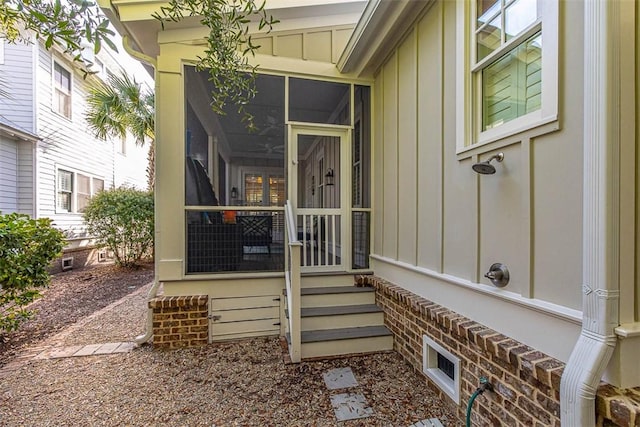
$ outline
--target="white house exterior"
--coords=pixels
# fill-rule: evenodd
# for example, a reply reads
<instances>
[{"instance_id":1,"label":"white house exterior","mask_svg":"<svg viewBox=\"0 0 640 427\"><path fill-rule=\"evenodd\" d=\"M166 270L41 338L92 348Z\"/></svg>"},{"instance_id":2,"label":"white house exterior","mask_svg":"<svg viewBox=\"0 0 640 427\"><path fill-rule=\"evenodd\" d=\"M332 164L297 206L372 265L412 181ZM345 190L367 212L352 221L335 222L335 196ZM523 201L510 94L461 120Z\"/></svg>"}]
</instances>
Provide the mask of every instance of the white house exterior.
<instances>
[{"instance_id":1,"label":"white house exterior","mask_svg":"<svg viewBox=\"0 0 640 427\"><path fill-rule=\"evenodd\" d=\"M288 338L292 360L319 355L305 338L323 328L336 332L335 315L313 324L304 317L310 296L325 292L328 274L358 275L358 282L373 285L396 349L461 413L482 377L488 377L496 392L483 395L474 425L596 425L633 425L638 419L640 328L638 264L638 91L640 7L637 2L540 0L435 1L267 1L267 8L282 21L272 34L254 34L262 47L251 63L260 65L258 106L264 110L261 133L250 138L241 134L229 118L208 116L205 78L193 70L207 31L190 22L164 29L151 17L159 6L152 1L103 0L102 7L155 65L158 91L157 117L156 272L165 294L149 302L155 313L169 318L176 297L199 313L208 331L189 331L179 343L162 324L153 331L154 346L177 347L251 335L281 334ZM258 244L244 235L249 221L242 217L269 217L270 233ZM364 342L351 346L345 338L321 355L371 350ZM288 203L285 207L274 184L281 173ZM209 197L195 197L197 184L203 183ZM437 354L453 366L446 375ZM499 280L508 269L509 281Z\"/></svg>"},{"instance_id":2,"label":"white house exterior","mask_svg":"<svg viewBox=\"0 0 640 427\"><path fill-rule=\"evenodd\" d=\"M106 70L116 73L124 66L129 74L137 70L135 77L149 88L154 87L151 78L141 65L124 54L117 54L103 49L95 60L96 75L84 77L70 58L54 49L46 50L40 43L24 44L10 44L0 40L0 76L5 94L0 97L0 209L3 213L18 212L37 217L50 217L56 226L68 235L70 247L88 244L82 218L82 209L88 199L98 191L124 185L146 189L147 147L138 147L132 139L103 141L96 138L89 129L84 117L88 89L93 82L106 77Z\"/></svg>"}]
</instances>

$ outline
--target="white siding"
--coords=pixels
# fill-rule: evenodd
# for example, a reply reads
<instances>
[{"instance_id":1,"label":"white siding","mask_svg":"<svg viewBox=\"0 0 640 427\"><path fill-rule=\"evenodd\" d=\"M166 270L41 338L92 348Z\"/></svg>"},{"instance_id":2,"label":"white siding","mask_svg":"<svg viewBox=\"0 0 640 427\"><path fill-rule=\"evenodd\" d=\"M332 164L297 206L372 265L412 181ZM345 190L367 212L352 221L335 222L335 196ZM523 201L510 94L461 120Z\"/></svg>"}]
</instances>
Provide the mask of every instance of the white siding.
<instances>
[{"instance_id":1,"label":"white siding","mask_svg":"<svg viewBox=\"0 0 640 427\"><path fill-rule=\"evenodd\" d=\"M18 167L17 180L17 189L18 193L17 204L17 210L22 213L28 214L32 216L35 214L34 209L34 197L35 193L34 180L34 143L27 141L19 141L17 147L17 162Z\"/></svg>"},{"instance_id":2,"label":"white siding","mask_svg":"<svg viewBox=\"0 0 640 427\"><path fill-rule=\"evenodd\" d=\"M4 51L5 61L0 65L0 75L4 85L3 89L11 94L6 97L0 97L0 114L8 121L22 130L34 133L34 124L33 62L33 51L34 47L31 45L13 44L5 44Z\"/></svg>"},{"instance_id":3,"label":"white siding","mask_svg":"<svg viewBox=\"0 0 640 427\"><path fill-rule=\"evenodd\" d=\"M114 168L113 164L114 154L113 143L97 140L90 132L86 124L83 113L86 107L85 98L90 83L78 72L74 72L72 79L72 115L70 120L54 112L52 108L52 77L53 59L51 53L41 48L39 54L39 61L37 75L38 123L38 135L43 139L38 144L38 216L52 218L57 226L63 229L71 230L73 234L82 235L84 231L82 215L78 213L56 213L56 171L58 167L104 179L105 188L111 188L113 184ZM54 60L70 69L74 69L71 63L56 55Z\"/></svg>"},{"instance_id":4,"label":"white siding","mask_svg":"<svg viewBox=\"0 0 640 427\"><path fill-rule=\"evenodd\" d=\"M17 201L18 197L17 182L17 156L17 143L13 141L0 136L0 212L5 213L17 212Z\"/></svg>"}]
</instances>

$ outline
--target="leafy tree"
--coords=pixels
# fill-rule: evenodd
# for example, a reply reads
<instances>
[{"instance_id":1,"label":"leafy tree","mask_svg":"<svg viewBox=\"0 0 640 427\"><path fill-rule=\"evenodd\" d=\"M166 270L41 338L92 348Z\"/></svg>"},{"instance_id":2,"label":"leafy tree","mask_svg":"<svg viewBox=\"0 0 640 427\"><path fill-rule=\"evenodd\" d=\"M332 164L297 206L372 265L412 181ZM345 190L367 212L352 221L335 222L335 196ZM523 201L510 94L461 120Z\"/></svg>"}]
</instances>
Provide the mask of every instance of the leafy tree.
<instances>
[{"instance_id":1,"label":"leafy tree","mask_svg":"<svg viewBox=\"0 0 640 427\"><path fill-rule=\"evenodd\" d=\"M110 249L114 254L116 265L124 267L135 267L139 262L152 249L154 234L154 202L152 193L140 191L124 187L100 192L91 198L84 212L84 219L87 224L89 233L95 237L98 245Z\"/></svg>"},{"instance_id":2,"label":"leafy tree","mask_svg":"<svg viewBox=\"0 0 640 427\"><path fill-rule=\"evenodd\" d=\"M127 75L123 70L119 75L108 73L106 83L100 82L90 88L87 99L88 107L86 114L86 119L91 129L98 138L105 139L109 136L122 138L126 138L127 132L131 132L135 138L138 145L144 145L145 141L149 141L147 176L149 191L154 188L154 155L155 125L154 94L143 89L141 85Z\"/></svg>"},{"instance_id":3,"label":"leafy tree","mask_svg":"<svg viewBox=\"0 0 640 427\"><path fill-rule=\"evenodd\" d=\"M47 268L53 259L60 255L64 245L64 234L51 226L51 220L46 218L38 219L33 219L23 214L14 213L0 216L0 333L8 332L16 329L21 323L29 318L33 314L24 307L39 296L39 289L48 285L49 279Z\"/></svg>"},{"instance_id":4,"label":"leafy tree","mask_svg":"<svg viewBox=\"0 0 640 427\"><path fill-rule=\"evenodd\" d=\"M56 45L79 61L84 42L93 46L95 54L99 52L103 43L117 50L111 38L115 33L108 27L109 22L103 15L95 2L83 0L70 0L66 1L58 0L3 0L0 6L0 36L10 42L23 41L28 41L31 34L42 40L47 50Z\"/></svg>"}]
</instances>

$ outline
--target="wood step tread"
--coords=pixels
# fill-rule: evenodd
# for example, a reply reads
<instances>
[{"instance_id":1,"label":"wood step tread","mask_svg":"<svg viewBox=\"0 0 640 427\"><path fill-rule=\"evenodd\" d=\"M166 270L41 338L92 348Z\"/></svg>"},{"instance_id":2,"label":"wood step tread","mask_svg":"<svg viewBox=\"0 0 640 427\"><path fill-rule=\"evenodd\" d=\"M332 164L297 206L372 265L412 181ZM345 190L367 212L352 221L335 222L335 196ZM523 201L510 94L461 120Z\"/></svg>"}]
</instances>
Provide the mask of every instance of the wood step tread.
<instances>
[{"instance_id":1,"label":"wood step tread","mask_svg":"<svg viewBox=\"0 0 640 427\"><path fill-rule=\"evenodd\" d=\"M342 286L336 286L334 287L326 287L304 288L301 289L301 295L314 295L331 294L354 293L364 293L373 292L376 290L371 287Z\"/></svg>"},{"instance_id":2,"label":"wood step tread","mask_svg":"<svg viewBox=\"0 0 640 427\"><path fill-rule=\"evenodd\" d=\"M385 326L367 326L365 327L360 327L322 330L302 331L301 336L301 343L305 343L352 339L386 336L393 335Z\"/></svg>"},{"instance_id":3,"label":"wood step tread","mask_svg":"<svg viewBox=\"0 0 640 427\"><path fill-rule=\"evenodd\" d=\"M374 304L363 304L359 305L332 306L326 307L313 307L301 308L301 317L329 316L338 315L360 314L367 313L375 313L384 312L381 308Z\"/></svg>"}]
</instances>

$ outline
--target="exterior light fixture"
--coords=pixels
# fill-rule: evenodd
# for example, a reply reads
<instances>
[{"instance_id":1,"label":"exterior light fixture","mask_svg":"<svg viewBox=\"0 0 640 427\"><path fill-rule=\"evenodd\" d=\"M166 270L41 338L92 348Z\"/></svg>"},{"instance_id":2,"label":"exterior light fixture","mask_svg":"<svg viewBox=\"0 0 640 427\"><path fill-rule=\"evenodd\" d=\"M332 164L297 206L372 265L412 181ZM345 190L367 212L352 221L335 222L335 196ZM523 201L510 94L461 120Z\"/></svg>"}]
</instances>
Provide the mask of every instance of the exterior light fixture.
<instances>
[{"instance_id":1,"label":"exterior light fixture","mask_svg":"<svg viewBox=\"0 0 640 427\"><path fill-rule=\"evenodd\" d=\"M330 186L334 185L334 171L332 168L328 168L326 173L325 176L325 185Z\"/></svg>"},{"instance_id":2,"label":"exterior light fixture","mask_svg":"<svg viewBox=\"0 0 640 427\"><path fill-rule=\"evenodd\" d=\"M233 199L237 199L238 195L238 191L237 187L232 187L231 190L231 198Z\"/></svg>"}]
</instances>

